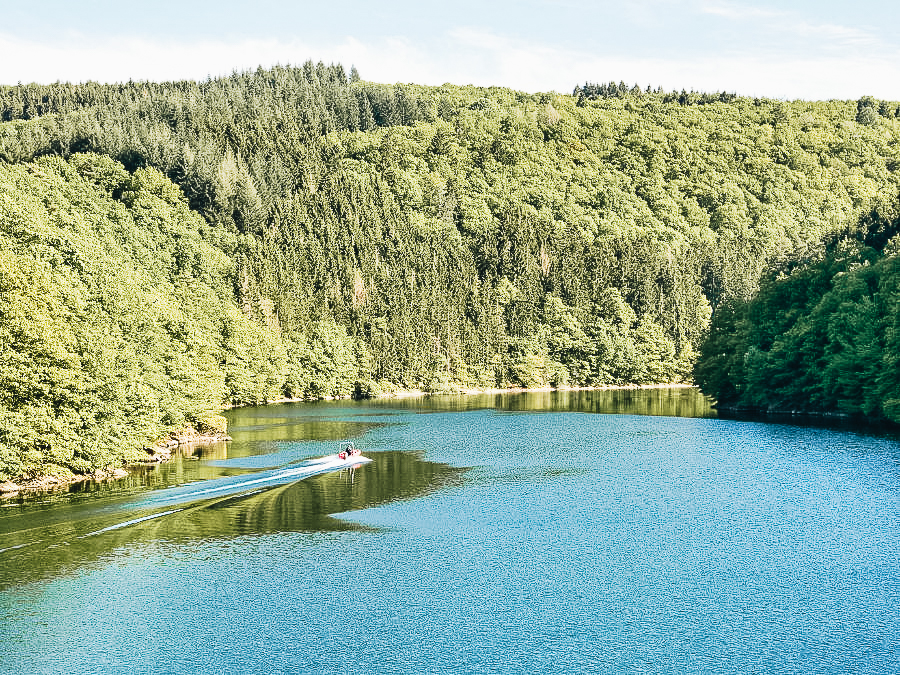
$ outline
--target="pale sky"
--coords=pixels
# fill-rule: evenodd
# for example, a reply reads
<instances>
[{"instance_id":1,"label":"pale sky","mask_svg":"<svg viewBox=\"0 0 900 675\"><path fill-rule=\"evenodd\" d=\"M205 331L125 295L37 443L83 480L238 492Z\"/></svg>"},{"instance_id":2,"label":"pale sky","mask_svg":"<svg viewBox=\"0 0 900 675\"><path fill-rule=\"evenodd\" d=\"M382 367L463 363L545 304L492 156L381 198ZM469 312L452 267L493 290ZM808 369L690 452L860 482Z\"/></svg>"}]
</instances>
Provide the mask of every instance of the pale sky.
<instances>
[{"instance_id":1,"label":"pale sky","mask_svg":"<svg viewBox=\"0 0 900 675\"><path fill-rule=\"evenodd\" d=\"M497 85L530 92L547 91L570 93L577 83L616 81L656 88L735 92L742 95L794 99L855 99L862 95L900 101L900 2L813 0L756 1L706 0L453 0L434 3L399 0L321 0L317 2L262 0L0 0L0 84L100 81L199 79L274 64L300 64L308 59L357 67L363 79L386 83Z\"/></svg>"}]
</instances>

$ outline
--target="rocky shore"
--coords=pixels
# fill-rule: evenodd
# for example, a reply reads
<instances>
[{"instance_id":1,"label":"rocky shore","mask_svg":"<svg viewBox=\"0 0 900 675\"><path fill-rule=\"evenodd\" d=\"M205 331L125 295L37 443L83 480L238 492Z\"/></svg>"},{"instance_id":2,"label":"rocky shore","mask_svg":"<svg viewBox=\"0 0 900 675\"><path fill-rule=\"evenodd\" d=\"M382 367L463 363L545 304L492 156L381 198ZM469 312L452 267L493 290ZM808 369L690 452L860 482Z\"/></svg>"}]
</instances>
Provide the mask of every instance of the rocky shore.
<instances>
[{"instance_id":1,"label":"rocky shore","mask_svg":"<svg viewBox=\"0 0 900 675\"><path fill-rule=\"evenodd\" d=\"M146 447L147 457L137 461L135 464L156 464L169 461L173 453L183 446L197 446L208 445L220 442L233 440L224 431L210 431L200 432L192 428L188 428L180 433L158 441L149 448Z\"/></svg>"},{"instance_id":2,"label":"rocky shore","mask_svg":"<svg viewBox=\"0 0 900 675\"><path fill-rule=\"evenodd\" d=\"M0 483L0 496L14 496L18 493L51 490L87 480L94 480L98 481L122 478L128 476L128 471L123 467L108 469L100 469L88 474L65 473L61 472L40 477L21 479L17 482L8 481Z\"/></svg>"},{"instance_id":3,"label":"rocky shore","mask_svg":"<svg viewBox=\"0 0 900 675\"><path fill-rule=\"evenodd\" d=\"M193 428L188 428L178 433L159 440L144 449L146 456L135 459L123 466L98 469L90 473L73 473L64 469L44 476L32 478L23 478L16 481L7 481L0 483L0 497L13 497L20 493L41 492L63 488L86 480L101 481L120 479L129 475L128 466L134 466L163 463L170 461L173 453L184 447L209 445L232 440L224 431L198 431Z\"/></svg>"}]
</instances>

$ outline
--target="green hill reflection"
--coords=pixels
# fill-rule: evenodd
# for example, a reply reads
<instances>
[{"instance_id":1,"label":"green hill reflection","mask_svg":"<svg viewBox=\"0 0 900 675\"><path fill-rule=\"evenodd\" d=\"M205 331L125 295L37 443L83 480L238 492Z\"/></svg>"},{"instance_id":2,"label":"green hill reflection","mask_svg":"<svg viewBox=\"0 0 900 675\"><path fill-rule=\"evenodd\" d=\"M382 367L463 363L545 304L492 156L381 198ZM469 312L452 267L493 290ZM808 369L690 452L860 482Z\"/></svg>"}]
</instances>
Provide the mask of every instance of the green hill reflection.
<instances>
[{"instance_id":1,"label":"green hill reflection","mask_svg":"<svg viewBox=\"0 0 900 675\"><path fill-rule=\"evenodd\" d=\"M464 470L423 460L414 452L387 451L367 454L375 461L355 469L326 474L246 494L154 509L142 509L113 500L99 504L93 502L75 505L68 509L66 521L4 533L0 553L0 588L72 573L80 568L146 545L229 539L242 536L283 532L315 532L357 529L361 526L331 516L402 499L414 498L455 482Z\"/></svg>"}]
</instances>

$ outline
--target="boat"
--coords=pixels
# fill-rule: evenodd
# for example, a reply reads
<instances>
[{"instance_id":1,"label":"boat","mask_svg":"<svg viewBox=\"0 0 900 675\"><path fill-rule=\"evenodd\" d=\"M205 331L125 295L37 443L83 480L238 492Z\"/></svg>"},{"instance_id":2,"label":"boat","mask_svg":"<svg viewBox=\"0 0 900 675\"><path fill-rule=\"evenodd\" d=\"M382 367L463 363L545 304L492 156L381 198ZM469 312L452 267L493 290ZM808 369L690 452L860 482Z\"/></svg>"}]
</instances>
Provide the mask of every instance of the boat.
<instances>
[{"instance_id":1,"label":"boat","mask_svg":"<svg viewBox=\"0 0 900 675\"><path fill-rule=\"evenodd\" d=\"M348 461L361 456L361 451L354 446L352 442L343 443L340 450L337 454L338 459L344 461ZM361 458L365 460L368 458Z\"/></svg>"}]
</instances>

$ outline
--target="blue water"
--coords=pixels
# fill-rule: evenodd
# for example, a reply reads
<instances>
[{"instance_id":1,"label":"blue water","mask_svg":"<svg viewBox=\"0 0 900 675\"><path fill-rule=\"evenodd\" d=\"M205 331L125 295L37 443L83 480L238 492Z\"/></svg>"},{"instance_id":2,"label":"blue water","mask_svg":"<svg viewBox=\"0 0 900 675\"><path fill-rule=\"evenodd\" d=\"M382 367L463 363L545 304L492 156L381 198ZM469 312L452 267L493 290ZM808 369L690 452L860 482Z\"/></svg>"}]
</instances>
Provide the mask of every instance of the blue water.
<instances>
[{"instance_id":1,"label":"blue water","mask_svg":"<svg viewBox=\"0 0 900 675\"><path fill-rule=\"evenodd\" d=\"M335 473L206 501L177 503L178 511L81 539L80 535L102 524L97 503L72 505L64 523L46 521L62 505L22 505L5 509L5 543L25 546L0 553L0 673L488 673L580 672L753 673L900 673L900 445L895 439L856 432L715 419L580 412L532 404L482 408L471 403L400 403L295 405L263 410L299 420L360 426L355 442L374 460L351 475ZM245 464L250 456L271 471L273 457L286 464L321 453L328 441L260 435L260 424L246 424L249 441L241 440L242 421L254 411L233 411L234 459L210 458L209 465ZM110 509L109 522L122 523L165 490L96 498Z\"/></svg>"}]
</instances>

